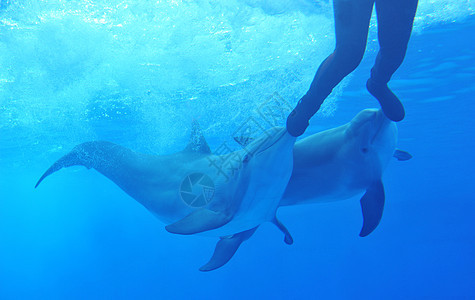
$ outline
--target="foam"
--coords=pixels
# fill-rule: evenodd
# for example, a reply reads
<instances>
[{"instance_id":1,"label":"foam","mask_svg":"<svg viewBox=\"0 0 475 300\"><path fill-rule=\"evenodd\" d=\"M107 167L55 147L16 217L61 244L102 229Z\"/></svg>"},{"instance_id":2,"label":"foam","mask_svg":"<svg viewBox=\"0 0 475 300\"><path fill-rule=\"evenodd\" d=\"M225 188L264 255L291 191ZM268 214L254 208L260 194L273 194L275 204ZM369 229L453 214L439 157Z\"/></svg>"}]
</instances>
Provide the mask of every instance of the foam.
<instances>
[{"instance_id":1,"label":"foam","mask_svg":"<svg viewBox=\"0 0 475 300\"><path fill-rule=\"evenodd\" d=\"M107 139L116 138L118 142L131 141L147 150L166 151L176 146L176 141L185 139L192 118L199 119L208 135L225 138L248 117L251 112L276 91L292 105L305 93L319 64L333 49L334 41L332 8L328 1L285 0L279 1L124 1L117 4L106 1L16 1L0 9L0 125L12 132L21 130L37 143L72 144L90 139ZM473 14L473 4L469 1L454 0L420 1L414 31L421 33L438 23L460 21ZM321 116L331 116L336 107L337 96L345 88L343 84L326 103ZM97 115L98 105L105 106L111 98L107 113ZM108 127L113 130L101 130Z\"/></svg>"}]
</instances>

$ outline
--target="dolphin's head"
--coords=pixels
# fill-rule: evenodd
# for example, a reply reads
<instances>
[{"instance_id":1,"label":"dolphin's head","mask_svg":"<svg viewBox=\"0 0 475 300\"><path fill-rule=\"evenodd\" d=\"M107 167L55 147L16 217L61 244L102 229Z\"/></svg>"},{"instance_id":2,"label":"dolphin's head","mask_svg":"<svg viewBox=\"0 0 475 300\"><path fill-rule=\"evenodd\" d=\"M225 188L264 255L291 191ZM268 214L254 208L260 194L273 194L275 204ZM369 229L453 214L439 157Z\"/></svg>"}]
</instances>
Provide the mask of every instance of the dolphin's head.
<instances>
[{"instance_id":1,"label":"dolphin's head","mask_svg":"<svg viewBox=\"0 0 475 300\"><path fill-rule=\"evenodd\" d=\"M346 137L349 142L349 149L353 154L355 159L364 163L369 163L380 170L384 169L392 156L395 150L397 139L397 129L396 124L388 119L380 109L365 109L356 115L348 125L345 133Z\"/></svg>"}]
</instances>

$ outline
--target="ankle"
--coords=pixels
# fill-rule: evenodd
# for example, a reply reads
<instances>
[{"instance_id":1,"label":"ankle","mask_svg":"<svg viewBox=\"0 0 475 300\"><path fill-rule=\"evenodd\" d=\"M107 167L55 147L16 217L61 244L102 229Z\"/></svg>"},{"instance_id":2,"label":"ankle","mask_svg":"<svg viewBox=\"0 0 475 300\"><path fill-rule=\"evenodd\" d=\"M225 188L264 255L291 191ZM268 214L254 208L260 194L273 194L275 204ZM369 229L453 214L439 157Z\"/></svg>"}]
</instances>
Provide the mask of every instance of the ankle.
<instances>
[{"instance_id":1,"label":"ankle","mask_svg":"<svg viewBox=\"0 0 475 300\"><path fill-rule=\"evenodd\" d=\"M376 93L379 94L383 92L387 92L389 89L387 82L382 81L378 81L371 77L371 78L368 79L366 85L368 91L375 96L374 94Z\"/></svg>"}]
</instances>

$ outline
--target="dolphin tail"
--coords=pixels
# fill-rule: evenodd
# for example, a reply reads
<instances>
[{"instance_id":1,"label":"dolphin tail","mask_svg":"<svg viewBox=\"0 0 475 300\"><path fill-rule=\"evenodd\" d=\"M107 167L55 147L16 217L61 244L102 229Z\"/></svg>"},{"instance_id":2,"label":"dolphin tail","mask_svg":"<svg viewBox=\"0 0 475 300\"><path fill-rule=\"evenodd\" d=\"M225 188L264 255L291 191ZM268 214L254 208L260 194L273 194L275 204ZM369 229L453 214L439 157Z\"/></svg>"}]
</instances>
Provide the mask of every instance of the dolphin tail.
<instances>
[{"instance_id":1,"label":"dolphin tail","mask_svg":"<svg viewBox=\"0 0 475 300\"><path fill-rule=\"evenodd\" d=\"M125 156L125 151L132 152L125 148L110 142L100 141L94 141L92 142L88 142L75 146L70 152L59 159L43 174L36 184L35 188L48 176L63 168L78 165L82 165L89 169L92 168L100 168L101 170L105 170L111 167L110 160L115 158L119 159Z\"/></svg>"},{"instance_id":2,"label":"dolphin tail","mask_svg":"<svg viewBox=\"0 0 475 300\"><path fill-rule=\"evenodd\" d=\"M362 237L369 235L379 224L383 213L385 198L384 188L383 184L381 180L375 182L368 188L366 192L363 196L360 201L363 215L363 226L359 235Z\"/></svg>"},{"instance_id":3,"label":"dolphin tail","mask_svg":"<svg viewBox=\"0 0 475 300\"><path fill-rule=\"evenodd\" d=\"M207 264L203 265L199 270L205 272L214 270L221 267L227 263L231 259L242 243L251 237L254 233L258 227L253 228L230 236L225 237L221 237L217 244L213 255Z\"/></svg>"},{"instance_id":4,"label":"dolphin tail","mask_svg":"<svg viewBox=\"0 0 475 300\"><path fill-rule=\"evenodd\" d=\"M52 174L65 167L68 167L76 165L80 165L82 164L79 156L76 150L76 146L72 151L62 157L53 164L41 177L38 181L35 186L36 189L40 183L47 177Z\"/></svg>"}]
</instances>

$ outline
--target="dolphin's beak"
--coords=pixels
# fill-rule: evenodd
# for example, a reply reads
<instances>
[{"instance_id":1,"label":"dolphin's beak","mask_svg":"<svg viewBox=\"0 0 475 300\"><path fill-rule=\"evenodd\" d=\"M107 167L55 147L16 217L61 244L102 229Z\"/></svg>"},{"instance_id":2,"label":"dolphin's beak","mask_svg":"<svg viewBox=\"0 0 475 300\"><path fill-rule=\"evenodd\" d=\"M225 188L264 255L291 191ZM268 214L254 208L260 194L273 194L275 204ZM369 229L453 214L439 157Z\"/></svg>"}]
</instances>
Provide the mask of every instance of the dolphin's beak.
<instances>
[{"instance_id":1,"label":"dolphin's beak","mask_svg":"<svg viewBox=\"0 0 475 300\"><path fill-rule=\"evenodd\" d=\"M373 144L375 140L384 130L392 121L388 119L382 111L380 108L376 113L375 120L374 119L375 124L373 125L377 126L377 130L376 130L374 135L372 139L371 140L371 144Z\"/></svg>"}]
</instances>

